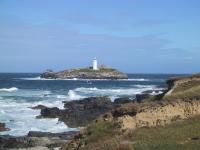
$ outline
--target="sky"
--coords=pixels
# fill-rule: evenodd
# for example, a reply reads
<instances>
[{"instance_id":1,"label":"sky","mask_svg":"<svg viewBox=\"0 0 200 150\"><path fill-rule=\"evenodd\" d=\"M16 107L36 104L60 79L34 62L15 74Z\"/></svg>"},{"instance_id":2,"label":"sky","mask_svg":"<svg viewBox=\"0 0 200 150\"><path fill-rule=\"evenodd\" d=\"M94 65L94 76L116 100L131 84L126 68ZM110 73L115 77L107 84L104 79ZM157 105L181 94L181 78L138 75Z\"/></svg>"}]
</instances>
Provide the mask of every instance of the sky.
<instances>
[{"instance_id":1,"label":"sky","mask_svg":"<svg viewBox=\"0 0 200 150\"><path fill-rule=\"evenodd\" d=\"M94 57L96 57L99 64L103 64L120 70L127 73L196 73L200 72L200 4L200 0L103 0L29 0L0 0L0 72L41 72L47 69L52 69L56 71L65 69L90 66Z\"/></svg>"}]
</instances>

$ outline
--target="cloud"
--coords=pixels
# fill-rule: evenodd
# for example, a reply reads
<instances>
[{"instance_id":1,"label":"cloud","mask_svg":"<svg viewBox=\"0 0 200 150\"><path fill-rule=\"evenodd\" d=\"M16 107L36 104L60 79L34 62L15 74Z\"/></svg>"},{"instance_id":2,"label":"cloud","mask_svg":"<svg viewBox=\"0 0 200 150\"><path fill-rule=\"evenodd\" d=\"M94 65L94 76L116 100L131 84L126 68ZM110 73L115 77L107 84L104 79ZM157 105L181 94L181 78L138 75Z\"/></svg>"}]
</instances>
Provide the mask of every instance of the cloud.
<instances>
[{"instance_id":1,"label":"cloud","mask_svg":"<svg viewBox=\"0 0 200 150\"><path fill-rule=\"evenodd\" d=\"M154 19L143 19L145 20L138 21L132 24L133 27L153 27L168 23L171 21L166 20L162 20L156 19L158 20Z\"/></svg>"},{"instance_id":2,"label":"cloud","mask_svg":"<svg viewBox=\"0 0 200 150\"><path fill-rule=\"evenodd\" d=\"M122 52L126 51L147 50L161 49L161 48L166 46L172 42L167 39L162 38L152 35L148 36L128 37L124 37L102 34L88 34L77 32L68 31L62 28L54 27L48 27L28 25L23 25L21 26L1 26L0 29L1 34L0 36L1 50L7 49L4 54L10 55L14 54L19 55L23 53L25 51L30 50L30 54L38 51L42 54L46 54L46 52L53 53L61 54L65 52L65 51L69 51L69 53L86 51L84 53L96 53L100 52L113 53L117 51L122 51ZM22 53L18 53L21 51Z\"/></svg>"},{"instance_id":3,"label":"cloud","mask_svg":"<svg viewBox=\"0 0 200 150\"><path fill-rule=\"evenodd\" d=\"M124 66L135 67L139 64L145 66L151 65L148 63L153 61L156 65L156 60L162 62L162 61L166 62L169 60L179 60L190 57L190 53L185 49L169 47L174 42L161 36L163 35L156 34L152 35L140 36L124 37L105 34L88 34L75 31L67 30L61 26L51 26L33 25L18 21L14 24L4 21L4 23L0 25L0 64L5 64L8 66L14 67L19 70L21 68L27 68L28 64L31 65L30 68L37 68L36 66L42 70L54 66L54 68L58 69L74 67L73 64L82 64L80 66L88 65L90 59L96 56L98 58L104 63L121 68Z\"/></svg>"}]
</instances>

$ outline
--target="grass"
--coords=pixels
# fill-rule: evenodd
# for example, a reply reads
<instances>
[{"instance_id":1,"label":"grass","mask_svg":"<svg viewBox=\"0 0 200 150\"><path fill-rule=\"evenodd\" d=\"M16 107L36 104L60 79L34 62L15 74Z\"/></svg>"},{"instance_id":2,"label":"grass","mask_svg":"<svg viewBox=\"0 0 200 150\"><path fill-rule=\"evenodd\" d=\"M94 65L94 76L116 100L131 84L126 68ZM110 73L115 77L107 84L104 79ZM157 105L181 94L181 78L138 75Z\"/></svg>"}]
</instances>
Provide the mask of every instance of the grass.
<instances>
[{"instance_id":1,"label":"grass","mask_svg":"<svg viewBox=\"0 0 200 150\"><path fill-rule=\"evenodd\" d=\"M167 150L169 149L174 150L196 150L200 148L200 118L199 116L191 119L178 122L168 125L164 127L144 128L139 129L132 133L128 135L124 138L134 142L131 149L137 150L146 150L144 149L152 150L156 149Z\"/></svg>"},{"instance_id":2,"label":"grass","mask_svg":"<svg viewBox=\"0 0 200 150\"><path fill-rule=\"evenodd\" d=\"M196 99L200 99L200 81L189 81L191 82L184 83L180 85L176 88L173 91L170 95L166 95L164 98L164 99L168 100L172 99L171 100L179 99L186 100Z\"/></svg>"},{"instance_id":3,"label":"grass","mask_svg":"<svg viewBox=\"0 0 200 150\"><path fill-rule=\"evenodd\" d=\"M176 87L172 93L175 93L185 91L191 88L198 87L200 85L200 81L196 80L192 80L192 81L187 82L180 85L181 86Z\"/></svg>"},{"instance_id":4,"label":"grass","mask_svg":"<svg viewBox=\"0 0 200 150\"><path fill-rule=\"evenodd\" d=\"M186 120L172 123L172 124L161 127L141 128L134 131L124 131L119 130L119 124L112 122L102 122L94 123L88 127L86 131L85 137L80 141L86 145L80 149L85 150L153 150L157 149L162 150L198 150L200 147L200 116L196 116L196 117Z\"/></svg>"},{"instance_id":5,"label":"grass","mask_svg":"<svg viewBox=\"0 0 200 150\"><path fill-rule=\"evenodd\" d=\"M92 149L93 150L100 148L101 149L111 149L112 147L116 147L116 146L119 142L119 137L120 133L119 126L120 128L119 124L112 121L104 122L105 121L101 121L97 123L92 123L92 124L88 126L85 135L86 133L86 136L82 142L83 142L87 145L84 148L84 150Z\"/></svg>"}]
</instances>

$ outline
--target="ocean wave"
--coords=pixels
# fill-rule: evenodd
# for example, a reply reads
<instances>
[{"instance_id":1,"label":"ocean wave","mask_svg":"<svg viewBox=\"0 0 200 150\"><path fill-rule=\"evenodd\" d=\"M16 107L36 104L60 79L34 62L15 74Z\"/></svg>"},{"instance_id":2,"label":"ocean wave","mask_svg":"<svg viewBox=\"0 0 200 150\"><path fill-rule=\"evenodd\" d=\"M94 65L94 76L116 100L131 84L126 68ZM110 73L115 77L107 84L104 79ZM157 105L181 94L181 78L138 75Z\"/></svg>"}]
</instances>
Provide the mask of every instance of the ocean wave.
<instances>
[{"instance_id":1,"label":"ocean wave","mask_svg":"<svg viewBox=\"0 0 200 150\"><path fill-rule=\"evenodd\" d=\"M63 95L56 95L56 98L60 99L64 99L69 98L67 96Z\"/></svg>"},{"instance_id":2,"label":"ocean wave","mask_svg":"<svg viewBox=\"0 0 200 150\"><path fill-rule=\"evenodd\" d=\"M101 89L94 87L91 88L87 88L83 87L74 89L74 91L78 93L79 94L80 92L81 96L83 94L95 95L112 96L129 95L133 95L132 96L136 94L138 94L144 91L148 90L152 90L156 88L156 86L152 85L151 87L150 85L142 88L121 88L113 89L115 88L111 89Z\"/></svg>"},{"instance_id":3,"label":"ocean wave","mask_svg":"<svg viewBox=\"0 0 200 150\"><path fill-rule=\"evenodd\" d=\"M130 78L128 79L118 79L118 81L150 81L150 79L138 78L136 78L132 79L134 78Z\"/></svg>"},{"instance_id":4,"label":"ocean wave","mask_svg":"<svg viewBox=\"0 0 200 150\"><path fill-rule=\"evenodd\" d=\"M13 101L14 102L10 101L8 102L5 98L5 101L0 101L0 116L1 114L0 121L1 123L1 121L6 123L7 127L11 129L10 131L2 132L0 132L0 135L8 134L10 135L17 136L21 136L25 135L30 131L35 130L33 131L52 132L62 132L67 131L72 129L68 128L63 122L59 122L58 119L36 119L36 116L40 115L40 110L34 110L29 107L31 107L39 105L44 105L48 107L54 107L63 106L63 102L59 100L55 101L43 101L30 103L28 102L20 103Z\"/></svg>"},{"instance_id":5,"label":"ocean wave","mask_svg":"<svg viewBox=\"0 0 200 150\"><path fill-rule=\"evenodd\" d=\"M78 78L66 79L51 79L41 78L39 75L38 77L30 78L18 78L16 79L27 80L45 80L43 81L47 80L47 81L52 80L56 80L60 81L58 80L64 81L62 80L71 81L138 81L142 82L146 81L150 81L150 79L138 78L132 79L134 78L124 79L115 79L117 80L109 79L82 79Z\"/></svg>"},{"instance_id":6,"label":"ocean wave","mask_svg":"<svg viewBox=\"0 0 200 150\"><path fill-rule=\"evenodd\" d=\"M68 95L68 99L71 100L78 100L84 97L79 95L74 91L73 90L69 90Z\"/></svg>"},{"instance_id":7,"label":"ocean wave","mask_svg":"<svg viewBox=\"0 0 200 150\"><path fill-rule=\"evenodd\" d=\"M147 88L156 87L156 85L142 85L138 84L136 85L132 85L132 87L141 88Z\"/></svg>"},{"instance_id":8,"label":"ocean wave","mask_svg":"<svg viewBox=\"0 0 200 150\"><path fill-rule=\"evenodd\" d=\"M18 90L18 88L14 87L10 88L2 88L1 87L0 92L14 92Z\"/></svg>"}]
</instances>

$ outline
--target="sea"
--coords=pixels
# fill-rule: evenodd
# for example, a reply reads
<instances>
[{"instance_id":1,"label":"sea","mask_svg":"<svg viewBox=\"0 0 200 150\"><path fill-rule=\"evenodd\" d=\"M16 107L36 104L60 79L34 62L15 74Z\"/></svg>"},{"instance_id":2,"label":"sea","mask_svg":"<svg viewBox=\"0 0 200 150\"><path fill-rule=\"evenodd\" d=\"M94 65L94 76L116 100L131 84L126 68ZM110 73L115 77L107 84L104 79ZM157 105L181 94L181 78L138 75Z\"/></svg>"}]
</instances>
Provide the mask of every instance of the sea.
<instances>
[{"instance_id":1,"label":"sea","mask_svg":"<svg viewBox=\"0 0 200 150\"><path fill-rule=\"evenodd\" d=\"M95 96L108 96L113 102L115 98L123 97L127 97L134 98L136 94L139 94L144 91L149 90L160 89L164 89L167 87L166 83L166 79L176 76L181 76L183 75L169 74L128 74L128 79L112 80L95 80L73 79L60 80L58 79L41 79L38 73L0 73L0 122L5 123L7 127L11 129L10 131L0 132L0 135L5 135L7 134L15 136L21 136L25 135L30 131L52 132L53 133L77 130L76 128L70 128L62 122L57 119L36 119L37 116L40 115L40 110L34 110L30 108L39 105L44 105L50 107L56 107L63 108L63 101L77 100L88 97Z\"/></svg>"}]
</instances>

